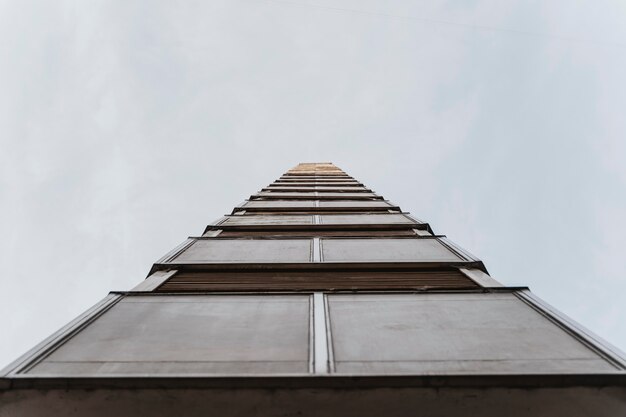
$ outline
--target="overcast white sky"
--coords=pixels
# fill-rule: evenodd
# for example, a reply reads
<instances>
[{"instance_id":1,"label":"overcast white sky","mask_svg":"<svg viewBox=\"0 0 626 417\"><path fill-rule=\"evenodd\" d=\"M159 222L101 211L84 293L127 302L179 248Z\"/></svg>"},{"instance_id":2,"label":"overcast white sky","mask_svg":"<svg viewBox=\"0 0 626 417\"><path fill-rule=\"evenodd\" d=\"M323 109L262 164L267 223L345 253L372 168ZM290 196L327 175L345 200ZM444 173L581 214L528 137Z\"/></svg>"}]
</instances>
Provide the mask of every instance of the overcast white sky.
<instances>
[{"instance_id":1,"label":"overcast white sky","mask_svg":"<svg viewBox=\"0 0 626 417\"><path fill-rule=\"evenodd\" d=\"M20 1L0 1L0 251L3 271L0 277L0 365L6 364L106 295L109 290L127 290L144 278L152 262L300 161L331 161L484 260L493 276L507 285L528 285L536 294L622 349L626 348L626 116L626 2L555 0L430 1L312 0L275 1L253 0L201 1Z\"/></svg>"}]
</instances>

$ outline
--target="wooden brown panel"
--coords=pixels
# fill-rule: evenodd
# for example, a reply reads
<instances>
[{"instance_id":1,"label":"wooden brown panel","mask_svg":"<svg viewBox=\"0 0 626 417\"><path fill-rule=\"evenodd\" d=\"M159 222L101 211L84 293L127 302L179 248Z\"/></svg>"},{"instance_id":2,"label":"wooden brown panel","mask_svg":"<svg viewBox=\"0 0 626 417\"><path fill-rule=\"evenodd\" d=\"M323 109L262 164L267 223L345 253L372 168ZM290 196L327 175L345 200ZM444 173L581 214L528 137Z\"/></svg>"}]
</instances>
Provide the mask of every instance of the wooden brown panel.
<instances>
[{"instance_id":1,"label":"wooden brown panel","mask_svg":"<svg viewBox=\"0 0 626 417\"><path fill-rule=\"evenodd\" d=\"M361 184L353 178L349 177L332 178L328 177L320 178L322 177L281 177L274 182L277 183L293 183L291 182L300 183L311 183L330 184L348 182Z\"/></svg>"},{"instance_id":2,"label":"wooden brown panel","mask_svg":"<svg viewBox=\"0 0 626 417\"><path fill-rule=\"evenodd\" d=\"M323 186L311 185L290 186L274 185L262 189L261 192L283 192L314 193L371 193L372 191L362 186L358 187L352 186L335 186L327 185Z\"/></svg>"},{"instance_id":3,"label":"wooden brown panel","mask_svg":"<svg viewBox=\"0 0 626 417\"><path fill-rule=\"evenodd\" d=\"M409 236L415 236L416 234L411 228L404 230L319 230L283 231L279 230L249 231L232 231L224 230L217 236L218 238L237 237L292 237L296 236L301 237L386 237Z\"/></svg>"},{"instance_id":4,"label":"wooden brown panel","mask_svg":"<svg viewBox=\"0 0 626 417\"><path fill-rule=\"evenodd\" d=\"M386 208L382 207L382 208L347 210L311 210L307 211L306 209L302 210L284 210L276 211L260 209L255 208L251 209L244 207L247 213L244 215L254 215L258 214L267 215L287 215L292 214L303 215L313 215L318 214L322 215L327 214L356 215L365 214L382 214L388 213L391 209L395 213L400 213L399 209L392 207Z\"/></svg>"},{"instance_id":5,"label":"wooden brown panel","mask_svg":"<svg viewBox=\"0 0 626 417\"><path fill-rule=\"evenodd\" d=\"M383 198L375 193L369 192L306 192L262 191L251 196L250 199L255 200L307 200L362 200L364 201L379 200Z\"/></svg>"},{"instance_id":6,"label":"wooden brown panel","mask_svg":"<svg viewBox=\"0 0 626 417\"><path fill-rule=\"evenodd\" d=\"M400 207L392 205L389 203L385 204L382 200L353 200L351 204L345 200L341 200L343 204L341 205L332 200L320 201L320 205L316 207L277 205L271 204L274 200L249 200L252 204L235 207L234 212L246 210L246 212L264 214L270 211L277 212L282 212L282 214L294 214L301 215L304 211L314 212L311 214L336 214L341 211L350 214L359 214L372 212L383 213L400 211ZM307 200L290 200L294 202L301 202ZM260 205L256 202L262 202ZM359 202L367 204L358 204Z\"/></svg>"},{"instance_id":7,"label":"wooden brown panel","mask_svg":"<svg viewBox=\"0 0 626 417\"><path fill-rule=\"evenodd\" d=\"M331 172L306 172L302 172L294 173L289 173L282 176L281 179L286 178L310 178L314 179L321 178L329 178L354 179L346 174L342 174Z\"/></svg>"},{"instance_id":8,"label":"wooden brown panel","mask_svg":"<svg viewBox=\"0 0 626 417\"><path fill-rule=\"evenodd\" d=\"M267 186L272 188L275 187L303 187L301 186L310 187L314 186L317 187L323 187L327 188L338 187L364 187L364 185L360 183L356 182L332 182L310 181L303 181L295 182L297 181L287 182L277 181Z\"/></svg>"},{"instance_id":9,"label":"wooden brown panel","mask_svg":"<svg viewBox=\"0 0 626 417\"><path fill-rule=\"evenodd\" d=\"M259 291L282 290L388 290L412 289L417 290L440 289L474 289L479 287L476 283L457 270L437 271L393 271L389 272L373 271L324 271L310 272L304 271L220 272L182 272L175 274L155 291L162 292L226 291Z\"/></svg>"}]
</instances>

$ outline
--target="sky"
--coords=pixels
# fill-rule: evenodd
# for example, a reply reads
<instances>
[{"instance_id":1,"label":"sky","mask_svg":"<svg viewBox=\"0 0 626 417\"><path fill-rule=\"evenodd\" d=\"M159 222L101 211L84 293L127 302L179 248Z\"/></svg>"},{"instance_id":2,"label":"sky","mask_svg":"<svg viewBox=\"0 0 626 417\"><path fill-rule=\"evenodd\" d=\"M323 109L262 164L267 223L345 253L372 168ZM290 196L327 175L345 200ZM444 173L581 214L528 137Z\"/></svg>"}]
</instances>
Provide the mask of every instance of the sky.
<instances>
[{"instance_id":1,"label":"sky","mask_svg":"<svg viewBox=\"0 0 626 417\"><path fill-rule=\"evenodd\" d=\"M626 116L626 3L622 1L526 0L458 1L342 0L112 1L0 1L0 243L0 366L11 361L114 290L128 290L144 279L152 263L187 237L200 234L204 227L300 161L330 161L483 260L492 276L506 285L529 286L535 294L619 348L626 351Z\"/></svg>"}]
</instances>

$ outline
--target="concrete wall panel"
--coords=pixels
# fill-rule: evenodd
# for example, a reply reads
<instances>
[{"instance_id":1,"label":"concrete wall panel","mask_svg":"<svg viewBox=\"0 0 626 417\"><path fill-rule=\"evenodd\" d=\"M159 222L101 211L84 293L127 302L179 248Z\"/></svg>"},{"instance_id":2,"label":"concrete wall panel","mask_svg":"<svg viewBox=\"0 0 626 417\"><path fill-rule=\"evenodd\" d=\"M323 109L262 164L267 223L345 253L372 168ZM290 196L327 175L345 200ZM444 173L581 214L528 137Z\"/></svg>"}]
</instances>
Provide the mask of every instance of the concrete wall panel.
<instances>
[{"instance_id":1,"label":"concrete wall panel","mask_svg":"<svg viewBox=\"0 0 626 417\"><path fill-rule=\"evenodd\" d=\"M196 295L192 296L134 296L125 298L64 344L26 374L31 375L100 375L235 374L276 373L307 373L309 356L309 297L305 295L283 296L218 296Z\"/></svg>"},{"instance_id":2,"label":"concrete wall panel","mask_svg":"<svg viewBox=\"0 0 626 417\"><path fill-rule=\"evenodd\" d=\"M322 254L325 262L451 262L458 262L463 260L444 246L437 239L395 239L382 238L378 239L322 239Z\"/></svg>"},{"instance_id":3,"label":"concrete wall panel","mask_svg":"<svg viewBox=\"0 0 626 417\"><path fill-rule=\"evenodd\" d=\"M216 239L214 240L199 240L175 258L174 263L254 263L261 262L274 263L297 262L310 262L312 239L255 240L233 239Z\"/></svg>"},{"instance_id":4,"label":"concrete wall panel","mask_svg":"<svg viewBox=\"0 0 626 417\"><path fill-rule=\"evenodd\" d=\"M328 299L336 369L338 373L378 374L411 373L423 374L438 373L537 373L609 372L617 370L594 352L512 294L378 294L374 295L330 295Z\"/></svg>"}]
</instances>

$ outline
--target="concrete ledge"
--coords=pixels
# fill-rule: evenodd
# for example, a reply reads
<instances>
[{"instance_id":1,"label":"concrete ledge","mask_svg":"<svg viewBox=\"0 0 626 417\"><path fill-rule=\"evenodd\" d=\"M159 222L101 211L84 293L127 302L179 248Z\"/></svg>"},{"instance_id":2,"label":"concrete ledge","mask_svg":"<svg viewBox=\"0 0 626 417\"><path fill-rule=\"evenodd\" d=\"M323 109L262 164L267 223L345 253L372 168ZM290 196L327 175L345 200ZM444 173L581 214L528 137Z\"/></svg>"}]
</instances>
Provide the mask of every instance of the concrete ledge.
<instances>
[{"instance_id":1,"label":"concrete ledge","mask_svg":"<svg viewBox=\"0 0 626 417\"><path fill-rule=\"evenodd\" d=\"M626 391L624 387L519 388L497 387L491 388L401 387L395 388L329 389L317 388L270 389L266 388L216 389L105 389L31 389L0 392L0 416L33 416L60 417L87 416L98 417L147 415L152 416L218 416L222 417L249 416L293 416L392 417L409 416L438 417L451 416L514 417L530 416L537 417L613 417L626 415Z\"/></svg>"},{"instance_id":2,"label":"concrete ledge","mask_svg":"<svg viewBox=\"0 0 626 417\"><path fill-rule=\"evenodd\" d=\"M501 374L443 375L397 375L393 376L379 375L358 376L332 375L298 375L260 376L256 375L196 377L185 375L173 375L169 377L152 377L148 376L130 377L40 377L16 376L9 378L0 378L0 390L31 389L79 389L114 388L129 389L154 388L163 389L218 388L230 389L243 388L319 388L342 389L421 387L432 388L448 387L453 388L526 388L603 387L626 387L626 372L619 372L594 374Z\"/></svg>"}]
</instances>

